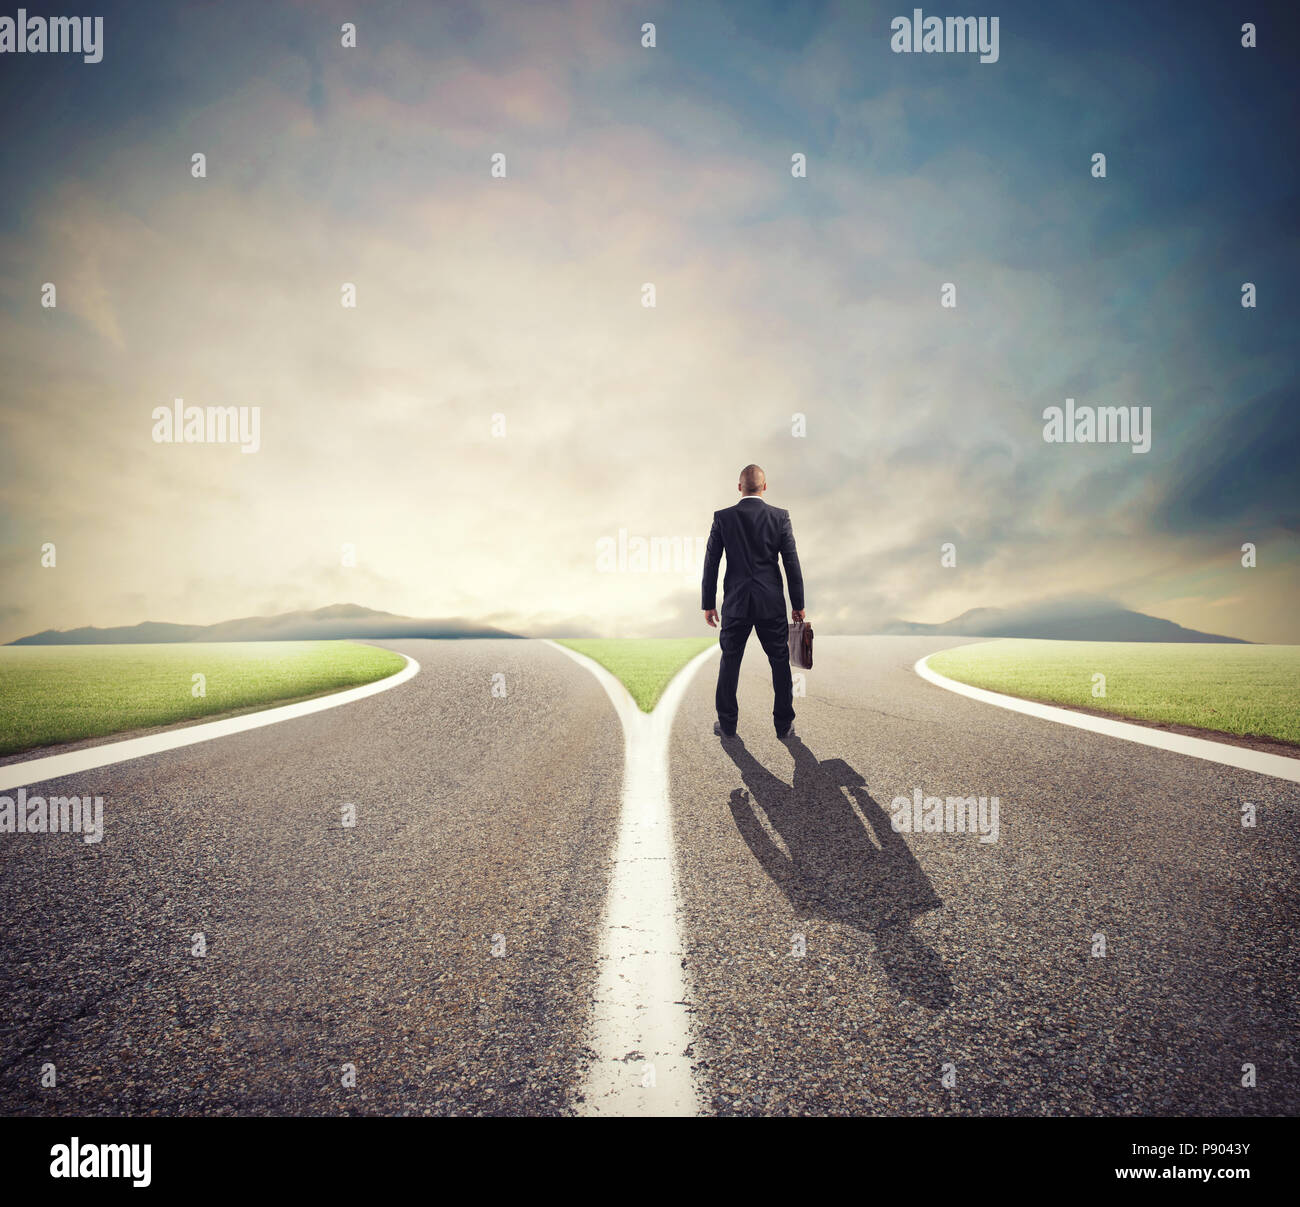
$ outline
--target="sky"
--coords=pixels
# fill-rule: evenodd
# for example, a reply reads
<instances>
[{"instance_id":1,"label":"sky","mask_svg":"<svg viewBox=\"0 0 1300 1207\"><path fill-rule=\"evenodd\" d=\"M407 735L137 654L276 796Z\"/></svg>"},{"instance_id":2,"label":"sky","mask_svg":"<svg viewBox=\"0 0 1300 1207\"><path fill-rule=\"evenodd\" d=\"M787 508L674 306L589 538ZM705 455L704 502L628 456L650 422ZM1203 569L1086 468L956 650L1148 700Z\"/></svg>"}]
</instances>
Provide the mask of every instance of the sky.
<instances>
[{"instance_id":1,"label":"sky","mask_svg":"<svg viewBox=\"0 0 1300 1207\"><path fill-rule=\"evenodd\" d=\"M998 4L999 56L892 51L894 3L103 3L103 58L0 53L0 358L1 642L47 628L220 620L349 602L417 617L460 617L530 634L703 635L697 560L621 564L601 551L657 538L693 551L750 461L767 469L770 503L790 509L805 576L808 615L821 633L869 633L893 618L940 623L970 609L1102 598L1201 630L1265 642L1300 643L1300 392L1297 368L1300 260L1295 21L1282 6ZM1151 445L1046 442L1043 413L1074 404L1149 408ZM259 407L258 446L157 441L155 408ZM1256 21L1259 46L1242 47L1241 21Z\"/></svg>"}]
</instances>

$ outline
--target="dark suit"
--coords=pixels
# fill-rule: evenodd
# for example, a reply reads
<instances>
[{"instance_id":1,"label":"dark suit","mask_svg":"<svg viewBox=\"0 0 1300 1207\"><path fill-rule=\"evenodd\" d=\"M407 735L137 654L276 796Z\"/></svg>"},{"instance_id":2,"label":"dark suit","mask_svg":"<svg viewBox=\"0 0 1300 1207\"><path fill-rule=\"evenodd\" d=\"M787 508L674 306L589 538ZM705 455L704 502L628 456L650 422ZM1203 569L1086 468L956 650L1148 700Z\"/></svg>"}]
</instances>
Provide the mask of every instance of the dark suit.
<instances>
[{"instance_id":1,"label":"dark suit","mask_svg":"<svg viewBox=\"0 0 1300 1207\"><path fill-rule=\"evenodd\" d=\"M784 591L778 557L784 566L793 610L804 610L803 582L788 511L767 505L760 496L745 496L735 506L715 512L705 554L702 589L702 609L715 609L718 568L724 551L727 559L720 635L721 657L715 704L721 729L734 733L738 716L736 690L742 657L751 628L755 629L771 665L774 691L773 719L778 733L784 733L794 719Z\"/></svg>"}]
</instances>

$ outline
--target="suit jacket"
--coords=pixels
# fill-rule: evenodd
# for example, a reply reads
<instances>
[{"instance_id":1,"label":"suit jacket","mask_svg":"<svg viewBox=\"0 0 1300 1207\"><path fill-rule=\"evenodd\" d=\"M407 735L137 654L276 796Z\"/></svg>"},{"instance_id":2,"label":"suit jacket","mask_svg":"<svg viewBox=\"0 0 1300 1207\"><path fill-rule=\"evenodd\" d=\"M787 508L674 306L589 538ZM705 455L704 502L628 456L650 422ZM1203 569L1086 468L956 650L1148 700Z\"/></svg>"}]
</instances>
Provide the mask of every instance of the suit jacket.
<instances>
[{"instance_id":1,"label":"suit jacket","mask_svg":"<svg viewBox=\"0 0 1300 1207\"><path fill-rule=\"evenodd\" d=\"M702 587L702 609L715 609L718 566L725 551L727 564L723 585L726 619L769 619L785 615L785 598L778 556L783 564L793 610L804 609L803 581L788 511L769 505L758 496L746 496L734 506L715 512L705 554Z\"/></svg>"}]
</instances>

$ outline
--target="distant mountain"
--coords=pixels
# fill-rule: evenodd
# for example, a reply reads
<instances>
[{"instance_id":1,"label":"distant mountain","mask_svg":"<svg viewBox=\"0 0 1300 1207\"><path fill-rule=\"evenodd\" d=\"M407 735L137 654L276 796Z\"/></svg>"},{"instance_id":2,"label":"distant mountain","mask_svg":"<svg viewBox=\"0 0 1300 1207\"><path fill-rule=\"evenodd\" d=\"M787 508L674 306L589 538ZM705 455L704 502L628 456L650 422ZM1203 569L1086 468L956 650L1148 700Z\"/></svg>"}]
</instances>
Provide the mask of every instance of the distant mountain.
<instances>
[{"instance_id":1,"label":"distant mountain","mask_svg":"<svg viewBox=\"0 0 1300 1207\"><path fill-rule=\"evenodd\" d=\"M296 611L273 616L248 617L207 625L188 625L149 621L130 626L108 628L84 627L66 631L48 630L8 643L15 645L113 644L183 642L224 642L290 640L320 640L362 638L514 638L517 634L459 619L416 619L343 603L310 611Z\"/></svg>"},{"instance_id":2,"label":"distant mountain","mask_svg":"<svg viewBox=\"0 0 1300 1207\"><path fill-rule=\"evenodd\" d=\"M900 635L942 635L1033 638L1065 640L1139 642L1228 643L1249 644L1237 638L1205 633L1185 628L1173 622L1130 610L1110 602L1063 602L1055 601L1016 609L974 608L947 622L932 624L893 620L880 629L882 633Z\"/></svg>"}]
</instances>

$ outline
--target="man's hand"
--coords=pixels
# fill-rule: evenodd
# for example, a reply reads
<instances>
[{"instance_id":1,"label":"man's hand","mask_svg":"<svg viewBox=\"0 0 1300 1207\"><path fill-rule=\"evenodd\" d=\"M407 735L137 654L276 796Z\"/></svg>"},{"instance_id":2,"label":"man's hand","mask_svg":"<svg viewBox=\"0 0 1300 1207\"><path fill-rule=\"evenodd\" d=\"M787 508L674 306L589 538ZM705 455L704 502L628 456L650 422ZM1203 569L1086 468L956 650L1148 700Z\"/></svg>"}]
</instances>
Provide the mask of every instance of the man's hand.
<instances>
[{"instance_id":1,"label":"man's hand","mask_svg":"<svg viewBox=\"0 0 1300 1207\"><path fill-rule=\"evenodd\" d=\"M717 627L718 623L718 611L715 609L705 609L704 612L706 623L711 627Z\"/></svg>"},{"instance_id":2,"label":"man's hand","mask_svg":"<svg viewBox=\"0 0 1300 1207\"><path fill-rule=\"evenodd\" d=\"M800 609L798 610L792 610L792 620L796 622L805 620L805 609Z\"/></svg>"}]
</instances>

